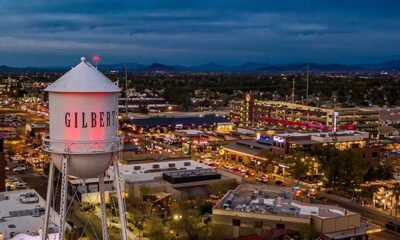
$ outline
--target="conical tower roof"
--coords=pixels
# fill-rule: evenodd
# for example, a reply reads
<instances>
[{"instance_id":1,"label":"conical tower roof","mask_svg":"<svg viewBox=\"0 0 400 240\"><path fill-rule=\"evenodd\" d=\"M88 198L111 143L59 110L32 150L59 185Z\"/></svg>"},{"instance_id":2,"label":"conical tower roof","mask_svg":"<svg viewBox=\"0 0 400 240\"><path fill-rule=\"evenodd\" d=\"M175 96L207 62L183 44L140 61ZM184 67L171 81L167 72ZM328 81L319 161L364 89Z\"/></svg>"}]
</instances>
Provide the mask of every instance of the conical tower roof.
<instances>
[{"instance_id":1,"label":"conical tower roof","mask_svg":"<svg viewBox=\"0 0 400 240\"><path fill-rule=\"evenodd\" d=\"M62 76L53 83L48 86L44 91L51 92L109 92L119 92L122 90L117 87L114 83L92 65L90 63L86 62L83 56L80 63Z\"/></svg>"}]
</instances>

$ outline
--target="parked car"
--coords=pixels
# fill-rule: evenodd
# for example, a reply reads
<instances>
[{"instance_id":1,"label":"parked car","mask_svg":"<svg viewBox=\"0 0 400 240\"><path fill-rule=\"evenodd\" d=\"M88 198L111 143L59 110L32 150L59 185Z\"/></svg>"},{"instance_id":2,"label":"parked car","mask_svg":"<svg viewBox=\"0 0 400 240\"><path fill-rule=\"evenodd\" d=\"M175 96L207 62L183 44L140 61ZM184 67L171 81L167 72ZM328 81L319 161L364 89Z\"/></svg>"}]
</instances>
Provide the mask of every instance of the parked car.
<instances>
[{"instance_id":1,"label":"parked car","mask_svg":"<svg viewBox=\"0 0 400 240\"><path fill-rule=\"evenodd\" d=\"M287 184L282 180L276 180L275 183L276 185L283 186L287 186Z\"/></svg>"},{"instance_id":2,"label":"parked car","mask_svg":"<svg viewBox=\"0 0 400 240\"><path fill-rule=\"evenodd\" d=\"M26 171L26 167L24 166L18 166L14 168L13 169L14 172L19 172Z\"/></svg>"},{"instance_id":3,"label":"parked car","mask_svg":"<svg viewBox=\"0 0 400 240\"><path fill-rule=\"evenodd\" d=\"M269 179L268 177L263 176L261 177L256 178L256 181L259 182L264 183L268 183Z\"/></svg>"},{"instance_id":4,"label":"parked car","mask_svg":"<svg viewBox=\"0 0 400 240\"><path fill-rule=\"evenodd\" d=\"M255 174L256 173L252 170L247 170L246 174L249 176L254 176Z\"/></svg>"},{"instance_id":5,"label":"parked car","mask_svg":"<svg viewBox=\"0 0 400 240\"><path fill-rule=\"evenodd\" d=\"M24 193L26 194L21 194L19 198L20 203L28 204L31 203L37 203L39 202L39 198L37 194L35 193Z\"/></svg>"}]
</instances>

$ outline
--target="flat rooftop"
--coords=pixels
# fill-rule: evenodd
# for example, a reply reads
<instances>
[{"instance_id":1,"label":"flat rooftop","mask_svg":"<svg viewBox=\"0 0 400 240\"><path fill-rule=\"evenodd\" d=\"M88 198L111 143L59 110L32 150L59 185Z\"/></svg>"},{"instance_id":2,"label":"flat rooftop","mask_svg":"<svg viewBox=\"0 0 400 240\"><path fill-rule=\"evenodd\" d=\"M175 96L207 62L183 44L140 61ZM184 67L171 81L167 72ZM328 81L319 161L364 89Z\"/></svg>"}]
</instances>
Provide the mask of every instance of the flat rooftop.
<instances>
[{"instance_id":1,"label":"flat rooftop","mask_svg":"<svg viewBox=\"0 0 400 240\"><path fill-rule=\"evenodd\" d=\"M227 211L232 211L249 212L270 215L276 215L296 217L307 218L314 216L325 219L328 218L335 218L355 213L353 213L337 206L317 204L305 203L293 200L294 193L292 192L291 188L275 186L268 186L248 184L243 184L234 190L227 193L214 208L219 209L224 209Z\"/></svg>"},{"instance_id":2,"label":"flat rooftop","mask_svg":"<svg viewBox=\"0 0 400 240\"><path fill-rule=\"evenodd\" d=\"M213 169L209 166L189 159L181 159L183 160L165 161L154 161L150 163L145 163L122 165L119 168L122 176L126 181L131 182L148 181L153 180L158 177L162 177L163 173L180 171L181 170L192 170L209 169Z\"/></svg>"},{"instance_id":3,"label":"flat rooftop","mask_svg":"<svg viewBox=\"0 0 400 240\"><path fill-rule=\"evenodd\" d=\"M299 141L298 144L303 145L310 144L314 144L324 142L341 142L360 141L364 141L369 139L370 135L368 132L347 130L349 131L327 132L315 132L301 133L297 132L289 133L276 134L273 138L274 141L283 141L289 137L303 137L302 141L296 140L290 140L290 142L296 143L296 141ZM312 140L309 142L303 140L305 140Z\"/></svg>"},{"instance_id":4,"label":"flat rooftop","mask_svg":"<svg viewBox=\"0 0 400 240\"><path fill-rule=\"evenodd\" d=\"M199 181L221 179L221 174L217 173L214 169L197 169L195 170L185 170L169 172L163 173L163 179L173 184L178 183L183 183Z\"/></svg>"},{"instance_id":5,"label":"flat rooftop","mask_svg":"<svg viewBox=\"0 0 400 240\"><path fill-rule=\"evenodd\" d=\"M361 131L357 131L347 130L347 131L327 132L294 132L277 134L274 136L287 137L292 137L311 136L321 136L328 137L347 136L352 136L365 135L369 135L369 133Z\"/></svg>"},{"instance_id":6,"label":"flat rooftop","mask_svg":"<svg viewBox=\"0 0 400 240\"><path fill-rule=\"evenodd\" d=\"M5 239L33 239L30 237L26 237L26 235L31 236L39 236L39 229L41 229L44 221L45 200L33 189L25 189L27 190L22 190L6 192L0 192L0 231L3 235ZM56 233L59 231L57 226L60 220L60 216L53 210L50 219L49 229L50 233Z\"/></svg>"},{"instance_id":7,"label":"flat rooftop","mask_svg":"<svg viewBox=\"0 0 400 240\"><path fill-rule=\"evenodd\" d=\"M130 119L130 123L131 123L139 127L145 127L166 126L170 126L174 127L177 125L189 126L194 125L212 125L218 123L228 123L229 119L222 116L210 115L206 115L197 117L192 116L182 117L177 116L177 117L172 116L164 117L154 117L146 118Z\"/></svg>"},{"instance_id":8,"label":"flat rooftop","mask_svg":"<svg viewBox=\"0 0 400 240\"><path fill-rule=\"evenodd\" d=\"M223 148L228 151L232 151L239 152L243 154L255 157L258 157L261 151L270 149L273 147L269 144L265 144L255 140L238 140L238 141L230 143Z\"/></svg>"}]
</instances>

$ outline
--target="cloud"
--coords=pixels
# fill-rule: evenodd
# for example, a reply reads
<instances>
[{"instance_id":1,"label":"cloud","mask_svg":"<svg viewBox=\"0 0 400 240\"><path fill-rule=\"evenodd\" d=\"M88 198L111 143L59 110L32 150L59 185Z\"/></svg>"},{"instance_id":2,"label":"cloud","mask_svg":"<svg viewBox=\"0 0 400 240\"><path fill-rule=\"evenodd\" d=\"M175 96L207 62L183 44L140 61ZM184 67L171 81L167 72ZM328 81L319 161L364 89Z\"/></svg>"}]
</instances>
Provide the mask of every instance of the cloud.
<instances>
[{"instance_id":1,"label":"cloud","mask_svg":"<svg viewBox=\"0 0 400 240\"><path fill-rule=\"evenodd\" d=\"M365 4L360 7L358 1L334 4L318 1L287 1L291 4L266 3L268 1L164 1L160 0L138 1L112 1L64 0L54 1L34 0L0 1L0 13L2 17L0 24L0 62L17 65L47 64L64 64L74 56L78 57L83 54L101 54L105 62L126 61L148 62L159 61L168 63L189 64L213 61L224 63L236 63L248 61L275 61L280 62L303 61L368 61L399 53L399 18L389 5L382 9L382 5ZM48 58L36 60L38 56L48 56ZM386 11L385 15L380 13Z\"/></svg>"}]
</instances>

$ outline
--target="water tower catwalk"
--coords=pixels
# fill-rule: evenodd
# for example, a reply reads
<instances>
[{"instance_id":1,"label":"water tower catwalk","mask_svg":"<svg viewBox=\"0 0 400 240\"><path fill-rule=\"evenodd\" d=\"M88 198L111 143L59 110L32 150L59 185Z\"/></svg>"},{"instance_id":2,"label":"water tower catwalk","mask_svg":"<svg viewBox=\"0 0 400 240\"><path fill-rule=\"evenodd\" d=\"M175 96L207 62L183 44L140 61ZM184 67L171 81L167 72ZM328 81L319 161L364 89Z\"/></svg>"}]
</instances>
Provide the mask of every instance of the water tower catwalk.
<instances>
[{"instance_id":1,"label":"water tower catwalk","mask_svg":"<svg viewBox=\"0 0 400 240\"><path fill-rule=\"evenodd\" d=\"M127 240L126 229L125 206L122 196L118 166L119 153L122 148L122 142L118 134L118 98L120 89L105 76L82 57L80 63L45 89L49 94L49 134L44 139L46 149L51 155L51 161L49 174L47 194L46 211L42 239L47 240L50 209L53 194L54 166L61 171L61 191L60 212L61 220L59 224L59 239L64 239L66 224L68 175L83 179L90 178L98 178L102 217L102 239L107 240L109 236L107 228L107 222L104 187L104 174L111 164L113 165L114 183L117 193L122 233L122 239Z\"/></svg>"}]
</instances>

